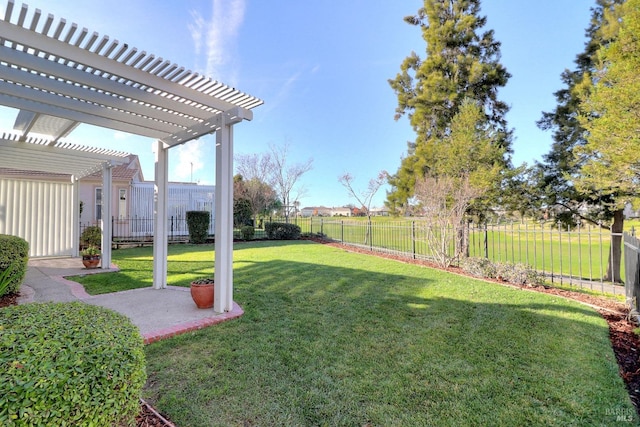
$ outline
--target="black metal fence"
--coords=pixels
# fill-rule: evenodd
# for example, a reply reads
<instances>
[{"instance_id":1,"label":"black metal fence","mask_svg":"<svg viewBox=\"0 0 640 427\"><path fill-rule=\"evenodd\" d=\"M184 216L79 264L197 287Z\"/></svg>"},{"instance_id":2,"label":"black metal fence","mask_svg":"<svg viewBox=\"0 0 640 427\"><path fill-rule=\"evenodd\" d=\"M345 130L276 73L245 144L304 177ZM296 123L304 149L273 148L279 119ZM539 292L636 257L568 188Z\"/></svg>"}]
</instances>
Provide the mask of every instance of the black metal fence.
<instances>
[{"instance_id":1,"label":"black metal fence","mask_svg":"<svg viewBox=\"0 0 640 427\"><path fill-rule=\"evenodd\" d=\"M155 223L153 218L132 217L130 218L120 218L112 217L112 244L116 246L128 244L151 244L153 241ZM185 218L170 216L167 222L167 231L168 241L173 243L188 241L188 230ZM80 224L80 235L88 227L96 225L92 223ZM214 221L212 217L209 229L211 235L214 228Z\"/></svg>"},{"instance_id":2,"label":"black metal fence","mask_svg":"<svg viewBox=\"0 0 640 427\"><path fill-rule=\"evenodd\" d=\"M468 236L469 256L487 258L495 262L523 263L546 275L551 282L567 286L622 295L623 286L611 283L606 277L609 259L613 257L612 239L622 235L603 227L593 226L570 228L558 228L549 223L512 222L495 224L482 224L468 223L466 232ZM434 256L428 243L428 235L434 231L427 222L419 218L408 220L362 220L327 218L299 218L289 220L300 226L303 233L319 233L332 240L377 252L382 252L415 259L432 260ZM452 254L456 247L454 242L449 248ZM624 265L622 265L622 277L624 277Z\"/></svg>"}]
</instances>

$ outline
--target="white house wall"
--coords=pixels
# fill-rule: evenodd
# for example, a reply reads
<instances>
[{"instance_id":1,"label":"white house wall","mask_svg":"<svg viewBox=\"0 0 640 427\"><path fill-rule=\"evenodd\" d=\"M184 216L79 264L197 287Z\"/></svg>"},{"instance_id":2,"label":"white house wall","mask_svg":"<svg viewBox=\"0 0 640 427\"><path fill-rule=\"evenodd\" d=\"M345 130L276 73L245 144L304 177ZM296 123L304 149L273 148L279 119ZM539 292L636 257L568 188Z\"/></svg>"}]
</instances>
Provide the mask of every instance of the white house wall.
<instances>
[{"instance_id":1,"label":"white house wall","mask_svg":"<svg viewBox=\"0 0 640 427\"><path fill-rule=\"evenodd\" d=\"M0 234L8 234L23 237L30 245L29 257L58 256L71 256L73 252L72 245L72 213L73 187L71 183L51 182L0 178Z\"/></svg>"},{"instance_id":2,"label":"white house wall","mask_svg":"<svg viewBox=\"0 0 640 427\"><path fill-rule=\"evenodd\" d=\"M97 217L95 208L96 204L95 198L96 188L102 188L102 183L94 182L95 181L83 182L81 179L79 190L79 197L83 204L83 210L80 219L80 223L86 225L97 225L96 217ZM121 189L125 190L127 199L130 199L130 186L127 184L115 183L114 181L111 201L112 211L109 215L109 218L113 217L117 219L120 215L119 204L119 194ZM127 209L124 216L126 217L130 216L129 204L129 200L126 201Z\"/></svg>"}]
</instances>

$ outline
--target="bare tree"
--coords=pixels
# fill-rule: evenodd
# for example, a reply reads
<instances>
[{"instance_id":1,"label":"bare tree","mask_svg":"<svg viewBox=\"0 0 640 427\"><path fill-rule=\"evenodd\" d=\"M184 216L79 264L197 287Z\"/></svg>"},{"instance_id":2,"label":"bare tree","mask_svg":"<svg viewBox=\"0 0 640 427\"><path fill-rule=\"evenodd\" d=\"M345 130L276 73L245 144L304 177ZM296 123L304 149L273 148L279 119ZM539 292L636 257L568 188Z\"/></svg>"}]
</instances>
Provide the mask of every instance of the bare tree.
<instances>
[{"instance_id":1,"label":"bare tree","mask_svg":"<svg viewBox=\"0 0 640 427\"><path fill-rule=\"evenodd\" d=\"M302 176L312 168L313 159L308 159L307 161L293 164L289 164L289 147L288 143L282 146L269 145L269 152L263 153L240 155L236 155L235 159L236 165L236 172L243 177L246 191L245 196L252 200L255 212L260 212L262 207L266 205L275 205L275 203L268 203L274 199L273 191L277 194L277 198L282 205L283 213L287 222L291 213L296 210L299 205L299 199L304 193L304 187L296 186Z\"/></svg>"},{"instance_id":2,"label":"bare tree","mask_svg":"<svg viewBox=\"0 0 640 427\"><path fill-rule=\"evenodd\" d=\"M354 177L349 173L344 174L338 178L339 182L348 190L350 196L354 197L366 214L368 219L368 226L366 231L364 244L366 245L371 237L371 204L373 198L380 188L387 180L388 173L383 170L378 173L377 178L373 178L369 181L367 189L363 191L356 191L353 186Z\"/></svg>"},{"instance_id":3,"label":"bare tree","mask_svg":"<svg viewBox=\"0 0 640 427\"><path fill-rule=\"evenodd\" d=\"M380 188L387 181L388 173L383 170L378 173L377 178L373 178L369 181L367 189L363 191L356 191L353 186L354 177L349 173L344 174L338 178L339 182L347 189L350 195L356 199L356 200L365 211L369 220L371 217L371 204L373 198Z\"/></svg>"},{"instance_id":4,"label":"bare tree","mask_svg":"<svg viewBox=\"0 0 640 427\"><path fill-rule=\"evenodd\" d=\"M296 187L301 177L312 168L313 159L311 158L303 162L289 164L289 143L282 146L269 145L270 151L269 155L270 159L270 169L269 171L270 181L278 194L282 203L283 213L285 217L285 221L288 222L290 214L295 210L299 202L299 198L304 194L304 187L300 186Z\"/></svg>"},{"instance_id":5,"label":"bare tree","mask_svg":"<svg viewBox=\"0 0 640 427\"><path fill-rule=\"evenodd\" d=\"M466 249L459 236L464 233L464 217L473 199L481 195L482 191L470 184L468 175L457 178L446 176L435 177L426 176L416 182L415 195L422 205L425 219L424 230L426 242L436 263L443 267L448 267L463 254Z\"/></svg>"},{"instance_id":6,"label":"bare tree","mask_svg":"<svg viewBox=\"0 0 640 427\"><path fill-rule=\"evenodd\" d=\"M246 182L255 179L272 186L270 174L272 168L271 163L271 157L269 153L255 153L253 154L239 154L235 156L236 169L236 173L241 175Z\"/></svg>"}]
</instances>

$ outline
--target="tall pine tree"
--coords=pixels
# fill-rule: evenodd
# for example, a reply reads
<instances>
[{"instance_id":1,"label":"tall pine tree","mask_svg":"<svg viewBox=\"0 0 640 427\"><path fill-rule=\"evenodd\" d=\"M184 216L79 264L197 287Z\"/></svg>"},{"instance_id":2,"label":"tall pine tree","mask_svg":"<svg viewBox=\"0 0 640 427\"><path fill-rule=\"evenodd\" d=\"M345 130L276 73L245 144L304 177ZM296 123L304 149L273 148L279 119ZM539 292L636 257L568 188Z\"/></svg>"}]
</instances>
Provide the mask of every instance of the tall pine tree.
<instances>
[{"instance_id":1,"label":"tall pine tree","mask_svg":"<svg viewBox=\"0 0 640 427\"><path fill-rule=\"evenodd\" d=\"M640 0L628 0L618 8L621 19L609 20L619 29L614 40L608 45L599 50L597 55L598 61L597 70L592 79L593 85L583 98L581 106L582 113L579 117L580 124L585 128L587 143L576 151L580 159L581 167L579 175L575 181L578 190L587 194L597 193L599 197L608 198L608 203L604 206L614 213L612 227L612 257L611 267L614 273L613 280L620 281L620 277L614 275L620 271L621 238L624 218L623 211L625 205L637 199L640 192L640 77L638 71L640 64Z\"/></svg>"},{"instance_id":2,"label":"tall pine tree","mask_svg":"<svg viewBox=\"0 0 640 427\"><path fill-rule=\"evenodd\" d=\"M592 223L608 225L614 219L616 229L621 227L622 210L613 208L611 194L606 195L596 191L579 190L575 185L575 179L580 175L583 161L577 154L577 150L586 144L586 134L585 129L579 120L583 97L590 91L592 75L597 71L597 52L604 46L608 45L616 35L618 26L616 6L625 0L597 0L596 5L592 10L591 22L586 31L587 40L584 52L577 55L574 70L565 70L560 77L565 87L555 93L557 105L553 111L543 113L542 119L537 124L541 129L553 131L553 142L550 152L543 157L543 162L536 164L532 172L535 197L528 201L536 208L552 210L556 223L572 226L578 219ZM610 260L606 279L620 281L619 272L619 254L614 253L614 259Z\"/></svg>"},{"instance_id":3,"label":"tall pine tree","mask_svg":"<svg viewBox=\"0 0 640 427\"><path fill-rule=\"evenodd\" d=\"M388 81L398 97L396 120L406 114L416 134L416 140L408 145L408 152L397 172L388 179L392 189L387 195L387 206L397 213L406 212L409 207L408 203L413 194L416 180L428 173L432 176L447 172L434 170L436 153L449 148L444 144L437 144L450 133L452 120L459 111L464 100L469 99L481 107L483 116L479 126L487 126L493 130L494 143L504 154L500 160L504 168L510 165L511 132L507 128L505 117L509 107L497 97L498 89L506 84L510 75L500 63L500 43L494 40L493 30L483 31L487 17L480 17L480 0L425 0L424 5L415 16L405 17L406 23L421 27L423 39L426 43L426 57L423 61L415 52L403 61L400 72L395 79Z\"/></svg>"}]
</instances>

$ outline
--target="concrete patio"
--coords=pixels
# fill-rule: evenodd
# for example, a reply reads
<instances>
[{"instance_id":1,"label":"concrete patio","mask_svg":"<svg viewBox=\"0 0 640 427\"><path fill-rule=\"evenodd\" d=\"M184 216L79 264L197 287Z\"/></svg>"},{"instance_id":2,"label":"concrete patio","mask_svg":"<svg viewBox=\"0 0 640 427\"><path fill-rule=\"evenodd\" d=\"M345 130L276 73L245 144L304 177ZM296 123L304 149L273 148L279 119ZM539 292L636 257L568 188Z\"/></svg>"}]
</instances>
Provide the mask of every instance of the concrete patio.
<instances>
[{"instance_id":1,"label":"concrete patio","mask_svg":"<svg viewBox=\"0 0 640 427\"><path fill-rule=\"evenodd\" d=\"M234 302L232 311L218 314L211 309L198 309L193 302L188 288L170 286L164 289L155 289L151 287L93 296L86 293L83 286L64 277L91 274L110 274L119 270L113 265L109 270L101 269L90 270L85 269L80 258L66 258L29 259L27 275L20 291L19 304L34 302L64 302L79 301L108 308L127 316L139 329L146 344L165 338L199 329L241 316L244 311Z\"/></svg>"}]
</instances>

